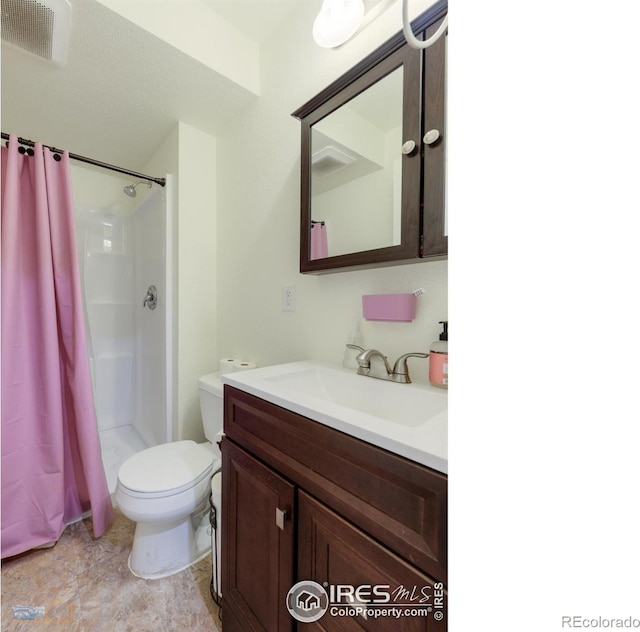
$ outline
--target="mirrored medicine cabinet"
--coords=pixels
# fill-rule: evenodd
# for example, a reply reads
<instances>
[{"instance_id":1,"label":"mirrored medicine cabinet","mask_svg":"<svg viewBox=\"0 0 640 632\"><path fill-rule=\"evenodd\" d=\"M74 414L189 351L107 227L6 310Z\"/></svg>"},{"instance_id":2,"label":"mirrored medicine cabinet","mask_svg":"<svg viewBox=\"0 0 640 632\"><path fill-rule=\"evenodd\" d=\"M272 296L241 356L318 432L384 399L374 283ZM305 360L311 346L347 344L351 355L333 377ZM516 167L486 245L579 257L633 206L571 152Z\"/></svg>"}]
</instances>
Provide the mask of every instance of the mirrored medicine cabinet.
<instances>
[{"instance_id":1,"label":"mirrored medicine cabinet","mask_svg":"<svg viewBox=\"0 0 640 632\"><path fill-rule=\"evenodd\" d=\"M424 51L410 48L400 32L292 114L301 121L301 199L300 272L321 273L385 266L446 257L448 244L446 214L445 164L446 134L445 123L446 35ZM412 22L413 30L420 37L427 37L435 31L447 12L447 1L437 3Z\"/></svg>"}]
</instances>

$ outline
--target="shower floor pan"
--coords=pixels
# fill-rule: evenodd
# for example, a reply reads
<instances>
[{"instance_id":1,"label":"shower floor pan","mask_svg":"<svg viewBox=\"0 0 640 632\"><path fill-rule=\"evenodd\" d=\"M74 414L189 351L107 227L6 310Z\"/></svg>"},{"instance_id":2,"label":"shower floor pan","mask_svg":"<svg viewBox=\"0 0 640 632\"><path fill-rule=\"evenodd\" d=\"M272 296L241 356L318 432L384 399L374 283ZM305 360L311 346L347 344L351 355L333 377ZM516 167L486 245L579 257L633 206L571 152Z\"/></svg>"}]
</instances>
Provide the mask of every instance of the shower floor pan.
<instances>
[{"instance_id":1,"label":"shower floor pan","mask_svg":"<svg viewBox=\"0 0 640 632\"><path fill-rule=\"evenodd\" d=\"M149 447L140 436L136 430L132 425L126 425L99 431L103 464L108 484L109 490L112 495L115 491L118 473L120 467L125 460L137 453Z\"/></svg>"}]
</instances>

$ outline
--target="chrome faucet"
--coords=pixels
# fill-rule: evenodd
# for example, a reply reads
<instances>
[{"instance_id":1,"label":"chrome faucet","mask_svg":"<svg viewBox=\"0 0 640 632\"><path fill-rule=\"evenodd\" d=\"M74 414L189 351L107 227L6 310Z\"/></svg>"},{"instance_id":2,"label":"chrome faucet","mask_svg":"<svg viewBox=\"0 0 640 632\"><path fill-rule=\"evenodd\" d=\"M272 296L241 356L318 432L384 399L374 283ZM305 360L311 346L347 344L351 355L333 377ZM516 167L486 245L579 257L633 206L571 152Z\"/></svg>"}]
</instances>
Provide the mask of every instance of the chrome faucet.
<instances>
[{"instance_id":1,"label":"chrome faucet","mask_svg":"<svg viewBox=\"0 0 640 632\"><path fill-rule=\"evenodd\" d=\"M386 356L379 351L374 349L367 350L364 350L355 358L359 366L358 374L364 375L368 375L371 368L371 359L375 357L381 358L384 363L387 375L388 376L392 374L392 370L389 364ZM373 378L378 376L372 375Z\"/></svg>"},{"instance_id":2,"label":"chrome faucet","mask_svg":"<svg viewBox=\"0 0 640 632\"><path fill-rule=\"evenodd\" d=\"M390 366L387 357L382 353L375 349L365 350L355 345L347 344L347 347L361 352L356 358L359 367L356 374L402 383L409 384L411 381L408 369L407 360L412 357L427 358L429 354L413 352L401 355L395 362L393 369ZM376 357L381 358L384 364L386 375L382 374L371 373L371 360Z\"/></svg>"}]
</instances>

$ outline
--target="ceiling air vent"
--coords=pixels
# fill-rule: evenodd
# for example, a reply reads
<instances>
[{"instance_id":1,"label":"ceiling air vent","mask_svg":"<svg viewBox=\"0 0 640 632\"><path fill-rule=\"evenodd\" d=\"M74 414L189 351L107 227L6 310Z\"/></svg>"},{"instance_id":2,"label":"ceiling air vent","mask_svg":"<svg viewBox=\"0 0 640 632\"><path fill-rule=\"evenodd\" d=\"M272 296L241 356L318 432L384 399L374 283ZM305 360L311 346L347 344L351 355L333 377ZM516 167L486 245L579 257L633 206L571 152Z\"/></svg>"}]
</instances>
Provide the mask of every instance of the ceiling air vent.
<instances>
[{"instance_id":1,"label":"ceiling air vent","mask_svg":"<svg viewBox=\"0 0 640 632\"><path fill-rule=\"evenodd\" d=\"M311 160L313 176L321 178L329 175L355 162L355 158L332 146L327 146L322 149L314 153Z\"/></svg>"},{"instance_id":2,"label":"ceiling air vent","mask_svg":"<svg viewBox=\"0 0 640 632\"><path fill-rule=\"evenodd\" d=\"M6 43L46 60L62 65L66 62L71 21L71 6L69 0L2 0L1 16L2 24L2 38Z\"/></svg>"}]
</instances>

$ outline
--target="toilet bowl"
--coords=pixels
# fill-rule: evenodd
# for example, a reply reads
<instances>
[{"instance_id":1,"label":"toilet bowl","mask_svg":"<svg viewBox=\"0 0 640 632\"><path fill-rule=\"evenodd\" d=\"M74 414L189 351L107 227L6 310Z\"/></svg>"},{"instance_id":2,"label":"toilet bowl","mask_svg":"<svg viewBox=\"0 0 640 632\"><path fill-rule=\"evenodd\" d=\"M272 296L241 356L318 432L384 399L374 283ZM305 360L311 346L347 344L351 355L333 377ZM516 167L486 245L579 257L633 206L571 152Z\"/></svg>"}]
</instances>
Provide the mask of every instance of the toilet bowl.
<instances>
[{"instance_id":1,"label":"toilet bowl","mask_svg":"<svg viewBox=\"0 0 640 632\"><path fill-rule=\"evenodd\" d=\"M114 501L125 516L137 523L128 566L134 575L147 579L157 579L177 573L196 563L208 555L211 549L211 531L209 521L209 498L212 476L221 466L219 448L215 442L222 432L222 386L216 373L201 377L199 383L203 424L208 441L200 444L190 440L183 440L151 447L127 459L119 469Z\"/></svg>"}]
</instances>

